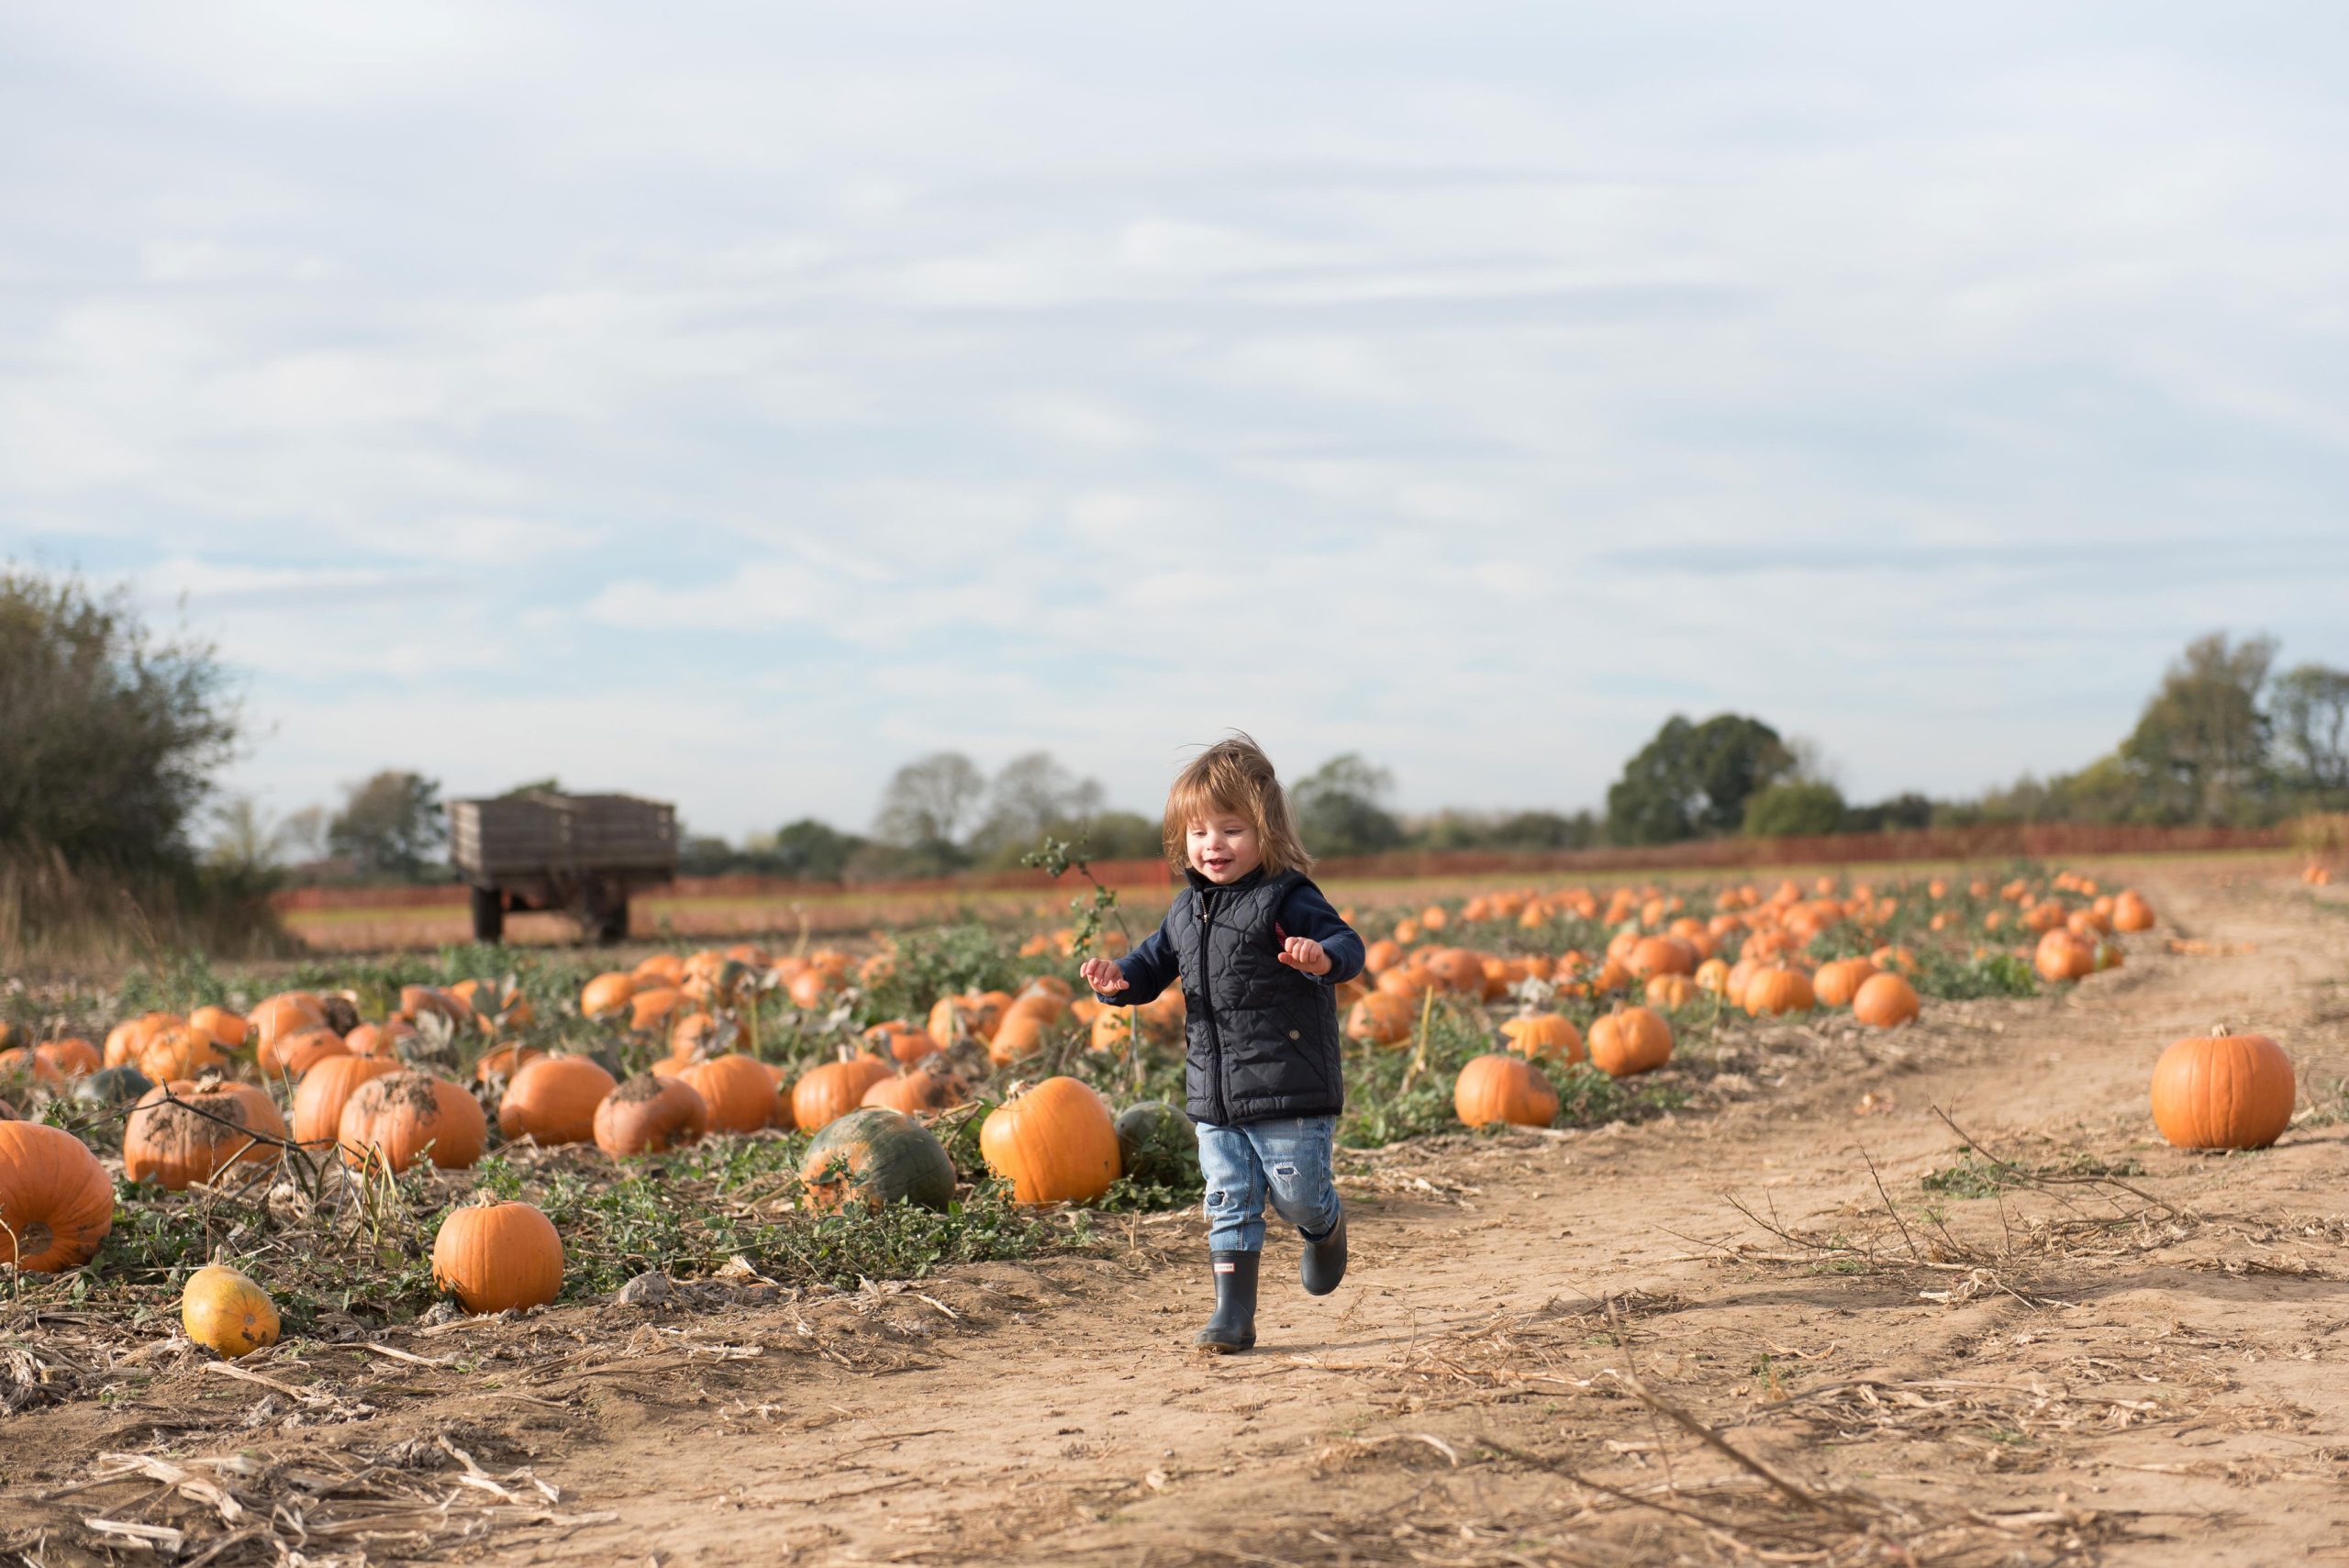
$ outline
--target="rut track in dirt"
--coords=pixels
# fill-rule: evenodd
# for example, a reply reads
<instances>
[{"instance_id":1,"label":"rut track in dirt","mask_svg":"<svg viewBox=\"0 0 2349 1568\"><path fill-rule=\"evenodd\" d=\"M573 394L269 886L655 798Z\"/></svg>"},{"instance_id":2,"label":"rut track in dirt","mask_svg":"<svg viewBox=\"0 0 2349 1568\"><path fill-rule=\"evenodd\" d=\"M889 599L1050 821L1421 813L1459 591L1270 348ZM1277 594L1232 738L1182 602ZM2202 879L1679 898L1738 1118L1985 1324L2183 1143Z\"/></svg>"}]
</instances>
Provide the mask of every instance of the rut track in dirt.
<instances>
[{"instance_id":1,"label":"rut track in dirt","mask_svg":"<svg viewBox=\"0 0 2349 1568\"><path fill-rule=\"evenodd\" d=\"M1353 1273L1326 1302L1296 1290L1294 1240L1275 1240L1256 1353L1216 1361L1187 1348L1208 1296L1197 1217L1135 1218L1106 1257L981 1268L829 1305L691 1310L578 1308L415 1342L436 1366L312 1440L341 1450L450 1435L560 1486L562 1504L427 1554L518 1562L1653 1562L1721 1561L2256 1563L2349 1557L2349 1153L2343 1129L2309 1118L2271 1152L2221 1160L2177 1155L2151 1138L2144 1079L2162 1043L2224 1018L2288 1041L2310 1086L2349 1071L2349 919L2270 891L2183 880L2154 889L2178 926L2256 951L2222 959L2145 955L2063 1000L1953 1007L1920 1029L1871 1040L1865 1066L1799 1065L1713 1115L1587 1134L1424 1140L1355 1162L1341 1181L1353 1212ZM173 1449L152 1418L50 1410L18 1418L17 1431L61 1447ZM206 1397L260 1408L265 1435L290 1401L221 1377ZM1945 1109L1995 1157L1963 1157Z\"/></svg>"}]
</instances>

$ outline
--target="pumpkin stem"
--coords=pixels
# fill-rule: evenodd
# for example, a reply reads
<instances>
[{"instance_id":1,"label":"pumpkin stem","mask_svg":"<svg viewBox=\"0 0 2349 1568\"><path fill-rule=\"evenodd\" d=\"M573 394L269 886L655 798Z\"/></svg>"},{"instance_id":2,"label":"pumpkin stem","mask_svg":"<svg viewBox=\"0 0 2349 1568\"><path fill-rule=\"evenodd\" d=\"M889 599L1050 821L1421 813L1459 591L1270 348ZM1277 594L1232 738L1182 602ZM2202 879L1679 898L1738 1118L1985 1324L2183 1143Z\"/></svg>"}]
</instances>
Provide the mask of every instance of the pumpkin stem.
<instances>
[{"instance_id":1,"label":"pumpkin stem","mask_svg":"<svg viewBox=\"0 0 2349 1568\"><path fill-rule=\"evenodd\" d=\"M2210 1031L2211 1038L2222 1038L2230 1036L2232 1032L2231 1028L2223 1023L2213 1028Z\"/></svg>"}]
</instances>

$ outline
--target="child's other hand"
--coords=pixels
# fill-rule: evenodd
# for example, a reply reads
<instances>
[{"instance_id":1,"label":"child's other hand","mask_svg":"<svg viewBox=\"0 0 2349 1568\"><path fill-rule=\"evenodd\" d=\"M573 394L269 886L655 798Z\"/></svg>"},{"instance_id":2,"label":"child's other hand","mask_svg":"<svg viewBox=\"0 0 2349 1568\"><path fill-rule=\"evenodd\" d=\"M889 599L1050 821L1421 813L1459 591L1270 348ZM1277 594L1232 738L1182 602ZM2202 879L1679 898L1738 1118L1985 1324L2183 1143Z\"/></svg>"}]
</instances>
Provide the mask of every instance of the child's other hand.
<instances>
[{"instance_id":1,"label":"child's other hand","mask_svg":"<svg viewBox=\"0 0 2349 1568\"><path fill-rule=\"evenodd\" d=\"M1292 937L1286 940L1278 956L1281 962L1309 974L1318 976L1328 973L1333 965L1320 943L1312 940L1299 937Z\"/></svg>"},{"instance_id":2,"label":"child's other hand","mask_svg":"<svg viewBox=\"0 0 2349 1568\"><path fill-rule=\"evenodd\" d=\"M1105 959L1094 959L1086 962L1081 968L1082 978L1096 994L1113 995L1128 988L1128 983L1119 966L1112 961Z\"/></svg>"}]
</instances>

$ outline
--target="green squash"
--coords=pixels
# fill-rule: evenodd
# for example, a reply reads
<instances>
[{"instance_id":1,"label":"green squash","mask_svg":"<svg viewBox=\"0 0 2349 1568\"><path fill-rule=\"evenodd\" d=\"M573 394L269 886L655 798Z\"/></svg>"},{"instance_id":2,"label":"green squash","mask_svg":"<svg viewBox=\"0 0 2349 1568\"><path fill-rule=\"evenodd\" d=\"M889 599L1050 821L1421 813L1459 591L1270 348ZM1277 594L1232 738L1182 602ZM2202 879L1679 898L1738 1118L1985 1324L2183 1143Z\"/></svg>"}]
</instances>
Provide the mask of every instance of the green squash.
<instances>
[{"instance_id":1,"label":"green squash","mask_svg":"<svg viewBox=\"0 0 2349 1568\"><path fill-rule=\"evenodd\" d=\"M1179 1189L1200 1186L1203 1179L1198 1162L1195 1125L1182 1109L1161 1100L1137 1102L1117 1116L1115 1122L1123 1177L1139 1183Z\"/></svg>"},{"instance_id":2,"label":"green squash","mask_svg":"<svg viewBox=\"0 0 2349 1568\"><path fill-rule=\"evenodd\" d=\"M135 1066L120 1065L88 1074L74 1085L72 1095L77 1103L91 1106L110 1106L133 1104L154 1087L153 1082Z\"/></svg>"},{"instance_id":3,"label":"green squash","mask_svg":"<svg viewBox=\"0 0 2349 1568\"><path fill-rule=\"evenodd\" d=\"M854 1205L874 1211L899 1201L942 1212L955 1195L955 1172L942 1145L928 1129L899 1111L875 1106L852 1111L828 1123L812 1140L800 1171L810 1207L829 1210Z\"/></svg>"}]
</instances>

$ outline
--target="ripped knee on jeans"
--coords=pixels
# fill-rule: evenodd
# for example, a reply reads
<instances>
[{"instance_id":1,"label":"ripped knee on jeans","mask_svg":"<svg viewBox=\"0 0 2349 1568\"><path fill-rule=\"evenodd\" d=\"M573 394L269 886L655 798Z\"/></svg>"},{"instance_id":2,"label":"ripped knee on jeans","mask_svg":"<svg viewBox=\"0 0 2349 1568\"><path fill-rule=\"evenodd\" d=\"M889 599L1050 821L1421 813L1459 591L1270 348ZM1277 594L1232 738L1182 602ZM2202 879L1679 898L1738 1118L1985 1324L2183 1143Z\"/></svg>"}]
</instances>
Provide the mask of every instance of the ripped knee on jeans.
<instances>
[{"instance_id":1,"label":"ripped knee on jeans","mask_svg":"<svg viewBox=\"0 0 2349 1568\"><path fill-rule=\"evenodd\" d=\"M1292 1162L1285 1162L1272 1167L1271 1173L1275 1176L1285 1180L1293 1178L1297 1174L1297 1166Z\"/></svg>"}]
</instances>

